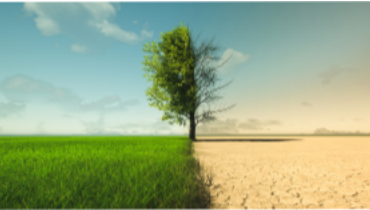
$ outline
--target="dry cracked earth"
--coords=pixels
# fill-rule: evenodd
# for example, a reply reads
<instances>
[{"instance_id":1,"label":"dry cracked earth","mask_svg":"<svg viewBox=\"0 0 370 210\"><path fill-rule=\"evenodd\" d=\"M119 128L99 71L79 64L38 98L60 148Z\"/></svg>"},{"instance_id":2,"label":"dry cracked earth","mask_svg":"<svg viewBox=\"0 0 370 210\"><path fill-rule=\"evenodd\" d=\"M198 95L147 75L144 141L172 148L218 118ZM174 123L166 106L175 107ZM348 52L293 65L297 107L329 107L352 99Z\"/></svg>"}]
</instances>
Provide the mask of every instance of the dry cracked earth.
<instances>
[{"instance_id":1,"label":"dry cracked earth","mask_svg":"<svg viewBox=\"0 0 370 210\"><path fill-rule=\"evenodd\" d=\"M195 156L205 168L205 175L212 173L213 179L210 186L211 198L211 208L226 209L246 209L266 208L270 209L293 208L339 208L343 209L352 208L370 208L370 137L231 137L235 140L245 139L242 141L226 141L229 137L197 137L199 141L194 143Z\"/></svg>"}]
</instances>

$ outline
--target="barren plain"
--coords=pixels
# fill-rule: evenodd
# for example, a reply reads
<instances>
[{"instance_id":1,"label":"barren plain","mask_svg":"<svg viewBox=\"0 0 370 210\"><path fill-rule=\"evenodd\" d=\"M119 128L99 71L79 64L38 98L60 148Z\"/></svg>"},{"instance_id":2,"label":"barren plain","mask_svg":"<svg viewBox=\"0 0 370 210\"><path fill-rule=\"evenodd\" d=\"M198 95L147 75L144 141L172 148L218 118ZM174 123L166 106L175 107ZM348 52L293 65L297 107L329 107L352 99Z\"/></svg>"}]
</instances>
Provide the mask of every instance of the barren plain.
<instances>
[{"instance_id":1,"label":"barren plain","mask_svg":"<svg viewBox=\"0 0 370 210\"><path fill-rule=\"evenodd\" d=\"M199 141L194 143L195 156L205 169L205 175L213 174L213 180L210 184L211 200L211 208L226 209L246 209L266 208L270 209L293 208L339 208L343 209L354 208L370 208L370 136L349 136L341 137L337 136L313 137L302 136L276 137L249 137L196 137Z\"/></svg>"}]
</instances>

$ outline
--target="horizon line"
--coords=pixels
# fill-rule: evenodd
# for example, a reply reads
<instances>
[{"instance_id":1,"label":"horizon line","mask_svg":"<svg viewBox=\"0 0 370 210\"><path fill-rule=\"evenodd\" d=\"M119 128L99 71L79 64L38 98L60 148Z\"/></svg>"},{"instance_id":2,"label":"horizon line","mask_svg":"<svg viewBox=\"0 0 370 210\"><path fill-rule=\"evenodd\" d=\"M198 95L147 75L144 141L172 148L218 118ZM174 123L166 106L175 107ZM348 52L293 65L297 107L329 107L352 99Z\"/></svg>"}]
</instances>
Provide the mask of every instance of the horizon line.
<instances>
[{"instance_id":1,"label":"horizon line","mask_svg":"<svg viewBox=\"0 0 370 210\"><path fill-rule=\"evenodd\" d=\"M370 133L334 133L322 134L318 134L292 133L277 133L273 134L203 134L195 135L199 137L216 136L222 137L223 136L370 136ZM13 136L92 136L90 137L97 136L188 136L188 134L136 134L0 134L0 137Z\"/></svg>"}]
</instances>

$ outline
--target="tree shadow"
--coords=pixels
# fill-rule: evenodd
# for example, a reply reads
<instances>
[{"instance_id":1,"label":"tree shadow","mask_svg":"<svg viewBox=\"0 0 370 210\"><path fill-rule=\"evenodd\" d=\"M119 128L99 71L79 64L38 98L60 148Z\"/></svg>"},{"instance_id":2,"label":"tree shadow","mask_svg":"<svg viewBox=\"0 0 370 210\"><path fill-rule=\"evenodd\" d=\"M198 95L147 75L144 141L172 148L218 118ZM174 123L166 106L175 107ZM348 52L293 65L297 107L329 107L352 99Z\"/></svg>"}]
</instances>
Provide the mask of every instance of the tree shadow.
<instances>
[{"instance_id":1,"label":"tree shadow","mask_svg":"<svg viewBox=\"0 0 370 210\"><path fill-rule=\"evenodd\" d=\"M254 138L236 139L221 139L214 138L210 139L198 139L195 141L193 142L267 142L265 143L272 142L278 142L295 141L302 141L302 139L284 139L270 138L266 138L260 139Z\"/></svg>"}]
</instances>

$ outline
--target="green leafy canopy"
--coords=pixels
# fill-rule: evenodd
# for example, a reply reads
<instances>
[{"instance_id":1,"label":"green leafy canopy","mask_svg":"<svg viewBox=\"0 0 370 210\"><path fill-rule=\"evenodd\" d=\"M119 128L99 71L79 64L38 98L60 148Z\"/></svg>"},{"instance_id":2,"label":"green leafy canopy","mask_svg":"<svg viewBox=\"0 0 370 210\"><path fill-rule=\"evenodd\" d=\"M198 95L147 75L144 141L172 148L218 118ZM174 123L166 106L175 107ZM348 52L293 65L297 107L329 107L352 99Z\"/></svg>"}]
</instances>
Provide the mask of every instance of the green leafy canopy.
<instances>
[{"instance_id":1,"label":"green leafy canopy","mask_svg":"<svg viewBox=\"0 0 370 210\"><path fill-rule=\"evenodd\" d=\"M169 120L170 125L176 123L180 125L186 125L186 119L188 116L189 112L194 110L196 95L196 84L194 81L194 55L193 46L188 28L182 25L182 22L181 25L173 30L166 33L161 33L160 42L145 43L143 51L150 54L144 56L143 69L145 72L144 77L153 82L152 87L148 88L146 92L151 107L156 107L160 110L164 111L162 118L163 122Z\"/></svg>"}]
</instances>

